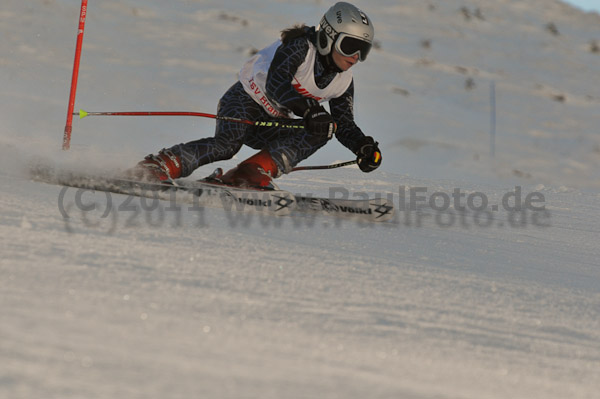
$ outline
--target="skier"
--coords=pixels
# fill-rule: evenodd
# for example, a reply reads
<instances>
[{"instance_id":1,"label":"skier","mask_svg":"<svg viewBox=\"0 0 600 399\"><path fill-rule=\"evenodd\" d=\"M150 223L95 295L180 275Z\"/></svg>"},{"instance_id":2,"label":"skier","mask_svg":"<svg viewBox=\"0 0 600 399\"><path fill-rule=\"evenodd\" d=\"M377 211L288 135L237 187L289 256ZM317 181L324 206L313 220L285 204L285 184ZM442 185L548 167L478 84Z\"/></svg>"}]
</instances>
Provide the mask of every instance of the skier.
<instances>
[{"instance_id":1,"label":"skier","mask_svg":"<svg viewBox=\"0 0 600 399\"><path fill-rule=\"evenodd\" d=\"M163 149L156 155L149 155L129 171L135 178L165 182L190 175L199 166L221 160L231 159L244 144L260 151L225 174L219 173L215 177L224 183L238 186L272 188L272 179L290 172L294 166L311 155L328 142L334 136L357 156L357 163L362 172L371 172L380 166L382 160L378 145L372 137L366 136L354 122L353 109L354 86L351 68L359 61L365 61L371 48L374 37L374 30L371 20L354 5L339 1L327 11L316 28L298 25L282 31L281 39L257 53L241 69L239 80L223 95L218 105L218 115L257 121L290 118L295 114L303 119L304 128L255 126L226 120L217 120L215 136ZM319 103L329 101L330 113Z\"/></svg>"}]
</instances>

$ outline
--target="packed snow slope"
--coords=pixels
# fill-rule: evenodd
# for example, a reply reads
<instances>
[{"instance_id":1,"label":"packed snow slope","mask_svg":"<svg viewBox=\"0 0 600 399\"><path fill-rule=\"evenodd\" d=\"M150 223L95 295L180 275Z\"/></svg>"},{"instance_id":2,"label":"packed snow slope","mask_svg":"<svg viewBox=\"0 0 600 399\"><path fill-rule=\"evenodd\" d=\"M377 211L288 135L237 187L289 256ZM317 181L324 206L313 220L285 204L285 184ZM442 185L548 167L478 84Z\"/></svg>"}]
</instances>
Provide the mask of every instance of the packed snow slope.
<instances>
[{"instance_id":1,"label":"packed snow slope","mask_svg":"<svg viewBox=\"0 0 600 399\"><path fill-rule=\"evenodd\" d=\"M60 151L80 2L73 0L4 0L0 13L1 117L0 134L0 398L315 398L596 398L600 389L600 204L598 110L600 104L598 42L600 15L584 13L553 0L355 2L375 20L378 47L364 64L356 66L356 117L363 130L380 140L384 157L382 169L367 175L353 168L323 172L295 172L277 182L294 193L326 195L347 189L349 197L391 195L398 210L394 222L366 225L325 216L271 216L71 189L30 181L29 167L43 163L71 170L110 171L126 168L156 149L212 134L214 121L194 118L90 118L75 122L71 151ZM114 1L90 2L77 104L88 111L135 110L183 110L215 112L218 98L235 80L238 69L252 50L271 43L282 28L298 22L316 23L330 4L321 2ZM334 140L306 163L324 163L353 157ZM490 85L496 88L497 119L495 157L490 156ZM193 175L200 178L213 168L207 165ZM219 164L227 169L240 159ZM239 159L253 153L244 148Z\"/></svg>"}]
</instances>

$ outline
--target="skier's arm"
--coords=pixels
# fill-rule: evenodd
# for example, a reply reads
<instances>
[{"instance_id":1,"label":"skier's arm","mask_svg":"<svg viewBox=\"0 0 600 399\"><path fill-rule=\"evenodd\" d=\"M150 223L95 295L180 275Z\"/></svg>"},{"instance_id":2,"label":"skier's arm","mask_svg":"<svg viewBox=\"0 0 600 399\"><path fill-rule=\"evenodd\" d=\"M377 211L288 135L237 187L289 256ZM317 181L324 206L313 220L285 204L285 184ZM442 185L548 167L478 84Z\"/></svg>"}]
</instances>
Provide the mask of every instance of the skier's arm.
<instances>
[{"instance_id":1,"label":"skier's arm","mask_svg":"<svg viewBox=\"0 0 600 399\"><path fill-rule=\"evenodd\" d=\"M304 36L293 40L287 44L281 46L277 49L267 75L266 86L266 90L267 96L282 106L290 110L299 117L303 117L309 106L307 103L307 98L302 96L292 85L292 81L299 67L304 61L308 52L309 48L308 42Z\"/></svg>"},{"instance_id":2,"label":"skier's arm","mask_svg":"<svg viewBox=\"0 0 600 399\"><path fill-rule=\"evenodd\" d=\"M368 172L375 170L381 163L381 153L376 142L371 136L366 136L356 124L354 120L353 104L354 94L353 81L346 92L341 96L329 101L331 114L338 127L336 134L337 139L357 156L357 161L361 171Z\"/></svg>"},{"instance_id":3,"label":"skier's arm","mask_svg":"<svg viewBox=\"0 0 600 399\"><path fill-rule=\"evenodd\" d=\"M337 124L336 138L346 147L356 154L359 149L361 143L365 138L365 136L361 129L357 126L354 120L353 102L354 94L354 84L352 82L346 91L342 96L330 100L329 103L331 114L334 120Z\"/></svg>"}]
</instances>

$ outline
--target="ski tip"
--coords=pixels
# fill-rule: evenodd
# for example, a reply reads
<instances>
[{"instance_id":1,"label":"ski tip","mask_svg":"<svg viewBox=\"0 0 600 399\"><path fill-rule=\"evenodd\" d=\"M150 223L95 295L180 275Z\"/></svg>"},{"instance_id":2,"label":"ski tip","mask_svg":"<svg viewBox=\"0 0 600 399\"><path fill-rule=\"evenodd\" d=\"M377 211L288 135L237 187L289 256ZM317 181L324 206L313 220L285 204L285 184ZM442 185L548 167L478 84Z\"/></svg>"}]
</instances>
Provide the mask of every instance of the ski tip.
<instances>
[{"instance_id":1,"label":"ski tip","mask_svg":"<svg viewBox=\"0 0 600 399\"><path fill-rule=\"evenodd\" d=\"M88 117L88 112L85 111L81 109L79 111L79 118L82 119L86 117L87 115Z\"/></svg>"}]
</instances>

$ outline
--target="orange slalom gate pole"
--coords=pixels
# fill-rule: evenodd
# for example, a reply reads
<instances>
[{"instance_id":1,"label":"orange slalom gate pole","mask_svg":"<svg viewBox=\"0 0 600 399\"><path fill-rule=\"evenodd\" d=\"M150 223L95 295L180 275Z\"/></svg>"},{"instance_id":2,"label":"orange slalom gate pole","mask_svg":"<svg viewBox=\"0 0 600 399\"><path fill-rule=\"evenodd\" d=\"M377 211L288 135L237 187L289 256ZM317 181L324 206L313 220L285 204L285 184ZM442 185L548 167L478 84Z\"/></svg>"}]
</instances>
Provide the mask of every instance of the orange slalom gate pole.
<instances>
[{"instance_id":1,"label":"orange slalom gate pole","mask_svg":"<svg viewBox=\"0 0 600 399\"><path fill-rule=\"evenodd\" d=\"M76 46L70 94L65 128L64 132L62 149L67 151L70 147L70 143L72 130L73 108L74 109L76 94L78 77L84 32L87 13L87 6L88 0L82 0Z\"/></svg>"}]
</instances>

